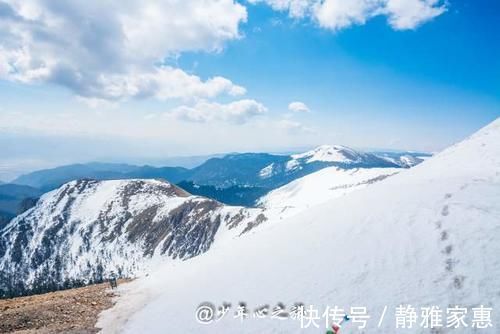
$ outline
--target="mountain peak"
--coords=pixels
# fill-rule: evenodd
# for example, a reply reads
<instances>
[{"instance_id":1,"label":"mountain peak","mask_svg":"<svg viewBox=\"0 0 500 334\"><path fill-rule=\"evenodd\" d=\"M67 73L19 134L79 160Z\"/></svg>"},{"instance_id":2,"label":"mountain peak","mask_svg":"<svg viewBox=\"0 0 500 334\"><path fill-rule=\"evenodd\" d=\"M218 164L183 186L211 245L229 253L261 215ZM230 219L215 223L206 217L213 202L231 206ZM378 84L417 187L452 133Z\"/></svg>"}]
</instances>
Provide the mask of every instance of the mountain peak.
<instances>
[{"instance_id":1,"label":"mountain peak","mask_svg":"<svg viewBox=\"0 0 500 334\"><path fill-rule=\"evenodd\" d=\"M366 154L356 151L348 147L340 145L320 145L314 149L304 153L292 155L292 159L300 160L305 159L308 163L317 161L326 162L335 162L344 163L361 162L363 158Z\"/></svg>"}]
</instances>

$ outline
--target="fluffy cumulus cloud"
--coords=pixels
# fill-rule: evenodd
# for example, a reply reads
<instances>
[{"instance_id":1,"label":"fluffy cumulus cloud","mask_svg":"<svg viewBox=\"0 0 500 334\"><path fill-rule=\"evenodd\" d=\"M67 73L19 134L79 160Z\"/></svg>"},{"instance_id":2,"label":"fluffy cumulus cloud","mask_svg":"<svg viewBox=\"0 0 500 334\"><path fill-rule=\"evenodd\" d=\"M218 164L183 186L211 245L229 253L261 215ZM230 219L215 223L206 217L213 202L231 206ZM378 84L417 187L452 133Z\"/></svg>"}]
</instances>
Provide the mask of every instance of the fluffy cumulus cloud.
<instances>
[{"instance_id":1,"label":"fluffy cumulus cloud","mask_svg":"<svg viewBox=\"0 0 500 334\"><path fill-rule=\"evenodd\" d=\"M175 98L211 98L221 94L240 95L246 91L225 78L217 77L205 80L176 68L164 65L166 60L186 51L199 51L218 52L228 40L240 38L239 25L247 19L246 8L233 0L154 0L145 2L133 0L111 1L83 0L63 1L41 0L0 0L0 78L25 83L48 82L69 88L82 98L93 102L101 100L119 100L131 97L153 97L163 100Z\"/></svg>"},{"instance_id":2,"label":"fluffy cumulus cloud","mask_svg":"<svg viewBox=\"0 0 500 334\"><path fill-rule=\"evenodd\" d=\"M376 16L382 15L386 16L391 27L397 30L413 29L426 22L440 15L446 11L446 3L442 0L328 0L250 0L251 3L266 3L276 10L283 11L288 11L289 15L294 18L299 18L310 17L321 27L332 30L339 30L354 25L359 25L363 24L368 20Z\"/></svg>"},{"instance_id":3,"label":"fluffy cumulus cloud","mask_svg":"<svg viewBox=\"0 0 500 334\"><path fill-rule=\"evenodd\" d=\"M289 111L293 112L302 113L306 113L310 112L310 110L308 106L305 103L296 101L298 102L291 102L288 106Z\"/></svg>"},{"instance_id":4,"label":"fluffy cumulus cloud","mask_svg":"<svg viewBox=\"0 0 500 334\"><path fill-rule=\"evenodd\" d=\"M239 123L243 123L256 116L264 114L267 110L265 106L254 100L248 99L244 99L225 104L215 102L203 101L199 101L193 106L181 106L173 109L170 113L176 117L185 121L202 123L212 121L225 121L238 124Z\"/></svg>"},{"instance_id":5,"label":"fluffy cumulus cloud","mask_svg":"<svg viewBox=\"0 0 500 334\"><path fill-rule=\"evenodd\" d=\"M124 74L120 73L102 74L97 77L91 84L78 85L79 89L79 93L86 97L112 100L116 100L126 97L154 97L163 101L171 99L210 98L214 98L223 93L232 96L236 96L245 94L245 88L234 84L228 79L221 77L216 77L203 81L198 76L188 74L180 69L169 66L162 66L146 72L134 70Z\"/></svg>"}]
</instances>

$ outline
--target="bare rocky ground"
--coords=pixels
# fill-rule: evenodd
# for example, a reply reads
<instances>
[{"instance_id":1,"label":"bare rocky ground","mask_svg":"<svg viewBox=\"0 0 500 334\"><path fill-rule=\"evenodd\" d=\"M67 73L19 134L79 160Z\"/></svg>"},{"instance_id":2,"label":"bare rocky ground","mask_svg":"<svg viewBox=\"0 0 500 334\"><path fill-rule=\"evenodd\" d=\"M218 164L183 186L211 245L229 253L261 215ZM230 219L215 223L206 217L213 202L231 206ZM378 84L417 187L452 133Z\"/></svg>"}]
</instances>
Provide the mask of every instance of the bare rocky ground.
<instances>
[{"instance_id":1,"label":"bare rocky ground","mask_svg":"<svg viewBox=\"0 0 500 334\"><path fill-rule=\"evenodd\" d=\"M99 313L113 305L114 294L110 288L109 282L85 287L19 298L0 300L0 333L33 334L65 333L76 334L85 334L96 333L100 330L95 327Z\"/></svg>"}]
</instances>

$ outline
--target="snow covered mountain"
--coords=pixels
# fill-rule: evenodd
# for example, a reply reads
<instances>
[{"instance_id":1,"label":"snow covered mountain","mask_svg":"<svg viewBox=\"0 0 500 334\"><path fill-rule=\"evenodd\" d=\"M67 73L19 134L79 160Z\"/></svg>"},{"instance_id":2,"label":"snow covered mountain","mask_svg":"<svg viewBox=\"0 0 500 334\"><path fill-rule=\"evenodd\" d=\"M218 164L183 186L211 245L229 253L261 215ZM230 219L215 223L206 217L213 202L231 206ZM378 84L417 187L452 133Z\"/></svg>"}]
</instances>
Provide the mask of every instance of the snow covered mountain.
<instances>
[{"instance_id":1,"label":"snow covered mountain","mask_svg":"<svg viewBox=\"0 0 500 334\"><path fill-rule=\"evenodd\" d=\"M333 322L324 311L337 305L353 317L352 307L366 307L366 328L358 329L363 320L359 315L346 324L346 333L497 333L500 325L500 258L500 118L469 138L411 169L348 195L315 207L275 224L266 224L254 230L244 238L219 243L208 252L181 263L163 265L150 275L122 287L122 296L111 310L103 313L98 325L104 328L103 333L163 333L167 330L174 333L320 333ZM287 313L296 302L306 305L306 315L303 322L286 317L282 319L273 317L274 310L282 308ZM435 329L423 327L422 307L440 307L442 320ZM206 323L196 322L195 313L199 305L208 302L218 307ZM466 309L463 320L469 327L447 328L454 307ZM480 308L492 308L492 327L477 322ZM234 317L243 310L249 311L248 318ZM406 329L400 329L402 313ZM224 303L229 303L228 312L224 313Z\"/></svg>"},{"instance_id":2,"label":"snow covered mountain","mask_svg":"<svg viewBox=\"0 0 500 334\"><path fill-rule=\"evenodd\" d=\"M216 201L192 195L167 182L152 180L130 180L108 181L82 180L70 182L43 196L34 208L15 218L0 233L0 295L4 295L51 290L96 281L115 275L134 278L155 258L186 259L207 251L220 235L236 236L267 220L261 210L226 206Z\"/></svg>"},{"instance_id":3,"label":"snow covered mountain","mask_svg":"<svg viewBox=\"0 0 500 334\"><path fill-rule=\"evenodd\" d=\"M267 216L272 220L277 219L283 219L294 215L314 206L345 195L403 171L419 163L415 160L410 160L416 164L409 163L405 164L395 159L389 160L385 157L380 157L374 154L356 151L347 147L338 145L323 145L304 153L293 155L286 165L287 171L299 170L312 163L327 163L332 167L325 167L317 171L296 179L270 192L258 200L257 205L266 209ZM413 158L402 154L401 160ZM266 167L265 173L272 173ZM391 165L387 165L388 160Z\"/></svg>"},{"instance_id":4,"label":"snow covered mountain","mask_svg":"<svg viewBox=\"0 0 500 334\"><path fill-rule=\"evenodd\" d=\"M328 162L347 165L359 165L361 164L365 166L371 164L376 164L381 163L380 158L372 154L356 151L345 146L337 145L322 145L312 150L304 153L292 155L292 159L309 163L317 161Z\"/></svg>"},{"instance_id":5,"label":"snow covered mountain","mask_svg":"<svg viewBox=\"0 0 500 334\"><path fill-rule=\"evenodd\" d=\"M318 163L322 163L328 166L334 166L345 169L352 168L374 168L376 167L381 168L400 167L396 164L373 154L354 150L345 146L337 145L321 145L314 149L303 153L291 155L289 160L286 163L286 171L300 170L311 164Z\"/></svg>"},{"instance_id":6,"label":"snow covered mountain","mask_svg":"<svg viewBox=\"0 0 500 334\"><path fill-rule=\"evenodd\" d=\"M220 187L227 187L235 185L261 187L272 189L283 185L298 178L330 166L335 166L346 169L363 167L368 168L376 167L381 168L399 168L398 164L379 157L373 154L360 152L341 146L335 146L323 145L311 151L294 155L276 155L260 153L231 154L221 158L210 159L204 164L194 169L189 177L191 181L200 184L212 185Z\"/></svg>"},{"instance_id":7,"label":"snow covered mountain","mask_svg":"<svg viewBox=\"0 0 500 334\"><path fill-rule=\"evenodd\" d=\"M191 190L197 193L215 197L228 204L236 204L250 206L256 205L256 199L273 190L305 176L323 169L334 166L345 171L352 169L363 168L379 169L382 174L390 171L381 171L385 169L390 170L397 168L402 169L401 165L370 153L359 152L343 146L336 146L322 145L315 149L304 153L292 155L276 155L260 153L231 154L221 158L214 158L194 169L189 177L192 184L184 182L179 184L186 186Z\"/></svg>"}]
</instances>

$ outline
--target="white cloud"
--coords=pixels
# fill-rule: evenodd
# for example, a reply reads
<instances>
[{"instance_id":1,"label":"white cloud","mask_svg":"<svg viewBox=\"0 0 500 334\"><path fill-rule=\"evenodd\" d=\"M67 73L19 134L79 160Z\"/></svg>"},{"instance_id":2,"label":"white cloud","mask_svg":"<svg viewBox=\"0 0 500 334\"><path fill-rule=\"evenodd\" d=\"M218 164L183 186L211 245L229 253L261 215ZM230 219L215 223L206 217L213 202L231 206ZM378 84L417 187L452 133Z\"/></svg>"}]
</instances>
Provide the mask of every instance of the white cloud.
<instances>
[{"instance_id":1,"label":"white cloud","mask_svg":"<svg viewBox=\"0 0 500 334\"><path fill-rule=\"evenodd\" d=\"M106 99L115 100L130 97L154 97L160 100L202 98L214 98L222 94L226 94L232 96L238 96L246 93L245 88L234 84L228 79L221 77L216 77L203 81L197 76L188 74L182 70L168 66L162 66L153 69L151 72L139 71L134 71L124 74L102 74L97 78L92 86L87 88L84 93L90 96Z\"/></svg>"},{"instance_id":2,"label":"white cloud","mask_svg":"<svg viewBox=\"0 0 500 334\"><path fill-rule=\"evenodd\" d=\"M266 3L276 10L288 12L290 17L295 18L309 17L317 23L322 28L333 30L339 30L354 25L362 25L368 20L376 16L383 15L388 18L388 22L392 28L398 30L413 29L426 22L440 15L446 11L445 0L251 0L250 3L257 3L261 2Z\"/></svg>"},{"instance_id":3,"label":"white cloud","mask_svg":"<svg viewBox=\"0 0 500 334\"><path fill-rule=\"evenodd\" d=\"M446 8L440 0L388 0L386 6L386 11L389 18L389 22L394 29L402 30L407 29L413 29L431 19L440 15L446 11Z\"/></svg>"},{"instance_id":4,"label":"white cloud","mask_svg":"<svg viewBox=\"0 0 500 334\"><path fill-rule=\"evenodd\" d=\"M215 52L220 51L226 41L240 38L239 25L247 19L246 8L233 0L192 0L188 1L172 0L155 0L144 2L135 0L111 1L86 0L62 1L36 0L7 0L0 5L0 78L24 83L49 82L67 87L82 97L115 100L131 97L151 96L162 99L194 97L207 98L221 94L238 95L244 93L244 88L235 85L227 79L219 77L205 80L172 67L163 65L166 59L187 51L200 51Z\"/></svg>"},{"instance_id":5,"label":"white cloud","mask_svg":"<svg viewBox=\"0 0 500 334\"><path fill-rule=\"evenodd\" d=\"M316 19L321 27L333 30L338 30L356 24L363 24L374 14L378 7L377 2L368 0L352 0L348 1L338 0L326 0L321 3L318 3L314 8L314 14Z\"/></svg>"},{"instance_id":6,"label":"white cloud","mask_svg":"<svg viewBox=\"0 0 500 334\"><path fill-rule=\"evenodd\" d=\"M203 123L211 121L225 121L239 124L244 123L253 117L261 115L267 112L267 108L256 100L244 99L226 104L222 104L214 102L203 101L199 101L193 106L182 106L174 108L170 113L179 119L191 122Z\"/></svg>"},{"instance_id":7,"label":"white cloud","mask_svg":"<svg viewBox=\"0 0 500 334\"><path fill-rule=\"evenodd\" d=\"M298 102L292 102L288 105L288 109L293 112L302 113L306 113L310 112L310 110L308 106L305 103L296 101Z\"/></svg>"}]
</instances>

